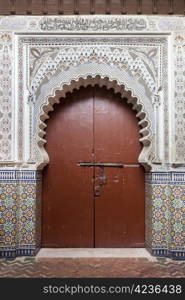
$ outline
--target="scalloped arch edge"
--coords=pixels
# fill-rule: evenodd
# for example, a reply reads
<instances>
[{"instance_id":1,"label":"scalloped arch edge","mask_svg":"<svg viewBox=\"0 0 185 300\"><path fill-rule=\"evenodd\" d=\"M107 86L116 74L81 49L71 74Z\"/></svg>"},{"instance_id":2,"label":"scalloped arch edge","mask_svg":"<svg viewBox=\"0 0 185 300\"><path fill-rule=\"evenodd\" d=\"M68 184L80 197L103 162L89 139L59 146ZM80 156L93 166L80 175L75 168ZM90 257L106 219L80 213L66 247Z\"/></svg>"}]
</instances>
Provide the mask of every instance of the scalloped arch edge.
<instances>
[{"instance_id":1,"label":"scalloped arch edge","mask_svg":"<svg viewBox=\"0 0 185 300\"><path fill-rule=\"evenodd\" d=\"M41 169L49 163L49 158L44 146L47 141L43 138L46 133L45 130L47 126L45 122L49 117L48 113L53 111L53 105L60 102L60 98L65 98L67 93L72 92L76 89L78 89L83 86L83 87L99 85L100 87L104 86L108 89L113 89L115 93L120 93L122 99L127 101L128 103L132 104L132 109L136 111L136 116L138 119L138 123L141 128L140 131L141 136L140 141L143 145L143 148L138 159L141 164L148 170L151 168L151 164L149 158L152 146L152 138L151 123L147 112L143 104L140 100L135 94L134 90L121 83L116 79L111 79L106 76L103 78L99 75L94 76L89 74L85 76L80 76L76 79L72 79L67 83L63 83L60 87L56 87L52 90L52 94L48 95L47 100L40 108L38 139L37 142L42 158L42 162L39 162L37 168Z\"/></svg>"}]
</instances>

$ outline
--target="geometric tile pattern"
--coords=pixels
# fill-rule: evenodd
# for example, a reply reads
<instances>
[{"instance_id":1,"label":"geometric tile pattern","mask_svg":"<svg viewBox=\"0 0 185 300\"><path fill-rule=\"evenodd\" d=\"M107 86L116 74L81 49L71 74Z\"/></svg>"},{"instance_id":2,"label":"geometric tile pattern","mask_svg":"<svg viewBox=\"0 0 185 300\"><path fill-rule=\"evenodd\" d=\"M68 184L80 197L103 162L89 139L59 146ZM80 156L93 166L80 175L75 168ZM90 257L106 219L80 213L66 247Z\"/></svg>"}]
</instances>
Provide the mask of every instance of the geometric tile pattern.
<instances>
[{"instance_id":1,"label":"geometric tile pattern","mask_svg":"<svg viewBox=\"0 0 185 300\"><path fill-rule=\"evenodd\" d=\"M153 172L146 174L145 186L146 196L146 244L148 249L155 255L171 257L178 259L185 259L185 173L170 172L160 173Z\"/></svg>"},{"instance_id":2,"label":"geometric tile pattern","mask_svg":"<svg viewBox=\"0 0 185 300\"><path fill-rule=\"evenodd\" d=\"M38 171L22 170L18 171L14 170L8 171L0 171L0 257L34 256L40 248L40 231L41 213L40 209L41 197L41 173ZM165 172L151 172L146 174L145 181L145 199L146 207L145 212L146 234L146 246L153 255L171 257L177 259L185 259L185 173Z\"/></svg>"},{"instance_id":3,"label":"geometric tile pattern","mask_svg":"<svg viewBox=\"0 0 185 300\"><path fill-rule=\"evenodd\" d=\"M144 258L49 258L45 259L25 258L24 257L11 260L0 259L0 278L97 278L95 277L104 278L144 278L185 278L185 273L184 262L163 258L159 258L151 260Z\"/></svg>"},{"instance_id":4,"label":"geometric tile pattern","mask_svg":"<svg viewBox=\"0 0 185 300\"><path fill-rule=\"evenodd\" d=\"M180 186L176 186L172 185L170 188L170 198L171 202L170 209L170 235L171 239L170 246L172 250L175 249L185 249L185 184Z\"/></svg>"},{"instance_id":5,"label":"geometric tile pattern","mask_svg":"<svg viewBox=\"0 0 185 300\"><path fill-rule=\"evenodd\" d=\"M38 189L41 179L38 172L32 171L1 171L0 174L0 246L1 250L0 252L0 256L13 257L17 255L33 255L37 246L38 233L37 222L37 214L38 192L41 193Z\"/></svg>"}]
</instances>

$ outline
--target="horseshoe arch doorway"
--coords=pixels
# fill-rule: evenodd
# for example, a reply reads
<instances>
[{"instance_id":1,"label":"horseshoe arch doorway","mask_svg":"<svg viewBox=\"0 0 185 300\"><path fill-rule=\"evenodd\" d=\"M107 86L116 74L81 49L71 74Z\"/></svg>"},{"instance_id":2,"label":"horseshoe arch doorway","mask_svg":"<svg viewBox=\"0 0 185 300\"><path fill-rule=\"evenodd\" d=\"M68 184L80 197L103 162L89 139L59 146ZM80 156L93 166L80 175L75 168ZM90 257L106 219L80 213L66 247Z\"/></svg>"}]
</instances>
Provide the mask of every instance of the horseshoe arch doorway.
<instances>
[{"instance_id":1,"label":"horseshoe arch doorway","mask_svg":"<svg viewBox=\"0 0 185 300\"><path fill-rule=\"evenodd\" d=\"M67 94L55 107L47 122L46 137L47 143L45 148L49 156L50 161L43 171L42 220L42 247L53 248L109 248L144 247L145 218L144 213L144 170L138 162L138 158L142 148L139 138L140 138L138 121L132 108L119 93L115 94L113 89L108 90L105 86L101 87L97 86L84 87Z\"/></svg>"}]
</instances>

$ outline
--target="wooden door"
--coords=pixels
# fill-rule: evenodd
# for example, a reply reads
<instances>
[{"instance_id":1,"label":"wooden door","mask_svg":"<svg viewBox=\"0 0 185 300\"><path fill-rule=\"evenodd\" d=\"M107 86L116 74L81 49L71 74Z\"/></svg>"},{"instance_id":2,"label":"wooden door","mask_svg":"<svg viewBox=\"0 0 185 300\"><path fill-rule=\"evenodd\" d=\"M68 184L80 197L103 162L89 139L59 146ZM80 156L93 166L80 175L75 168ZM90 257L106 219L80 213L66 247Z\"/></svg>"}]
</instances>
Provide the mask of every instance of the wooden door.
<instances>
[{"instance_id":1,"label":"wooden door","mask_svg":"<svg viewBox=\"0 0 185 300\"><path fill-rule=\"evenodd\" d=\"M96 177L95 175L96 182L95 186L100 190L100 197L95 197L95 247L140 247L144 245L144 173L142 168L138 163L138 157L141 151L141 145L139 142L139 132L138 121L132 108L132 106L123 101L118 94L96 87L94 95L94 140L95 162L101 162L120 163L124 164L124 168L106 167L102 170L105 183L101 186L98 174L102 171L95 167Z\"/></svg>"},{"instance_id":2,"label":"wooden door","mask_svg":"<svg viewBox=\"0 0 185 300\"><path fill-rule=\"evenodd\" d=\"M46 137L47 142L46 149L50 158L50 163L43 171L43 186L42 247L144 247L144 173L142 167L138 165L138 158L141 148L139 141L139 131L137 119L131 107L121 99L119 94L115 94L104 87L86 87L67 95L51 114L47 124ZM123 167L109 166L106 163L117 164L123 164ZM104 166L96 164L104 162ZM91 162L91 166L86 165Z\"/></svg>"},{"instance_id":3,"label":"wooden door","mask_svg":"<svg viewBox=\"0 0 185 300\"><path fill-rule=\"evenodd\" d=\"M82 158L87 161L93 160L93 130L93 112L92 89L81 89L80 93L76 91L65 98L60 105L55 105L54 112L51 113L48 123L46 138L47 142L46 149L49 155L50 161L49 165L44 169L43 180L43 197L42 239L43 247L94 247L94 227L93 223L94 217L94 204L93 185L92 181L93 175L93 168L81 168L76 165Z\"/></svg>"}]
</instances>

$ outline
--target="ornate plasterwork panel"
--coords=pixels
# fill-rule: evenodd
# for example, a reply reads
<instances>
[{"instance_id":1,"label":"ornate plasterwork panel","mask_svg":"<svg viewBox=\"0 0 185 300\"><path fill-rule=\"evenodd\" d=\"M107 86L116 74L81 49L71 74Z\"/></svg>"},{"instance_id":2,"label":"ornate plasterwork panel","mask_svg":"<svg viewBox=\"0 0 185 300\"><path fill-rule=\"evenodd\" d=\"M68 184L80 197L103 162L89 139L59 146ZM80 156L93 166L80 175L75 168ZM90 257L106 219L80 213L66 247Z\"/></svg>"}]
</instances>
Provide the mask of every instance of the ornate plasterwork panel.
<instances>
[{"instance_id":1,"label":"ornate plasterwork panel","mask_svg":"<svg viewBox=\"0 0 185 300\"><path fill-rule=\"evenodd\" d=\"M12 114L12 77L13 75L12 70L13 66L12 39L12 34L8 33L0 32L0 150L0 160L3 161L11 160L12 152L11 154L12 148L12 134L11 130Z\"/></svg>"},{"instance_id":2,"label":"ornate plasterwork panel","mask_svg":"<svg viewBox=\"0 0 185 300\"><path fill-rule=\"evenodd\" d=\"M175 74L174 72L175 80L174 102L175 118L175 146L176 144L175 151L175 162L178 162L182 164L185 164L185 33L176 33L175 37L174 38L174 60Z\"/></svg>"},{"instance_id":3,"label":"ornate plasterwork panel","mask_svg":"<svg viewBox=\"0 0 185 300\"><path fill-rule=\"evenodd\" d=\"M39 24L40 29L44 31L71 31L76 32L80 31L99 32L104 32L108 30L113 31L111 32L118 31L143 31L147 29L147 21L145 18L129 17L124 18L116 17L111 18L101 17L96 16L96 22L91 21L94 20L87 17L75 18L72 19L68 17L69 18L62 19L59 17L47 18L47 17L42 19Z\"/></svg>"},{"instance_id":4,"label":"ornate plasterwork panel","mask_svg":"<svg viewBox=\"0 0 185 300\"><path fill-rule=\"evenodd\" d=\"M33 36L22 35L18 35L17 39L19 63L18 67L19 93L19 116L22 115L19 119L19 158L22 159L23 155L20 150L24 147L22 142L24 138L22 132L23 127L22 100L25 101L25 105L29 106L29 117L30 129L26 134L30 136L29 141L30 146L28 159L29 163L35 163L39 165L47 162L46 157L43 152L44 137L44 120L47 118L47 114L55 101L48 99L55 96L56 90L63 90L65 85L65 92L76 88L76 84L70 87L71 82L77 82L90 76L93 78L99 77L104 80L105 86L109 82L113 82L113 88L116 88L116 92L122 92L124 98L133 103L134 107L138 113L141 126L141 140L144 144L144 148L139 160L143 163L148 161L160 163L163 155L159 149L159 138L156 125L161 110L163 110L162 100L163 96L168 99L167 78L168 52L167 54L168 36L140 37L135 35L122 37L112 36L107 37L103 36L89 37L91 36L75 37L70 37L37 35ZM133 101L124 95L126 91L130 91Z\"/></svg>"},{"instance_id":5,"label":"ornate plasterwork panel","mask_svg":"<svg viewBox=\"0 0 185 300\"><path fill-rule=\"evenodd\" d=\"M30 32L52 32L69 33L71 32L76 33L81 32L85 33L89 32L94 33L113 33L138 32L136 33L145 32L166 32L185 31L185 22L184 18L177 16L138 16L134 15L124 16L116 15L118 16L108 15L110 16L102 15L95 15L93 16L37 16L0 16L0 29L4 31L21 32L29 31Z\"/></svg>"},{"instance_id":6,"label":"ornate plasterwork panel","mask_svg":"<svg viewBox=\"0 0 185 300\"><path fill-rule=\"evenodd\" d=\"M0 137L2 141L0 157L2 163L5 167L14 162L27 166L27 153L31 150L22 143L27 133L22 123L30 121L30 136L32 133L34 116L33 107L31 114L28 108L22 104L27 103L28 93L31 97L41 95L41 87L55 75L57 68L65 71L71 68L77 68L79 64L94 63L115 65L120 71L123 66L139 82L143 81L145 92L153 104L154 118L150 122L154 129L153 144L150 155L155 163L151 166L155 170L177 167L183 169L185 149L183 127L182 98L183 94L181 82L184 80L183 63L178 63L184 60L184 46L185 18L177 16L106 16L97 15L93 16L0 16L0 32L11 36L11 43L1 39L0 57L5 58L3 51L8 50L5 61L9 60L9 64L6 65L7 69L3 68L3 83L8 77L9 84L2 90L9 95L6 101L2 100L5 106L12 111L11 104L17 115L12 116L3 110L3 124ZM123 51L123 41L118 42L119 38L130 40L132 34L132 41L125 44ZM96 35L102 45L97 41L90 45L92 40ZM161 45L154 43L159 38L164 41ZM10 94L14 89L14 82L16 82L15 93ZM74 43L78 36L78 44ZM85 43L85 34L88 38ZM111 34L114 38L111 43ZM16 122L19 118L19 127ZM83 56L82 46L85 54ZM11 89L7 86L11 84ZM154 121L158 118L159 122ZM43 72L47 71L47 75ZM9 78L6 74L10 74ZM155 134L159 131L159 135Z\"/></svg>"},{"instance_id":7,"label":"ornate plasterwork panel","mask_svg":"<svg viewBox=\"0 0 185 300\"><path fill-rule=\"evenodd\" d=\"M91 62L96 62L116 66L121 70L122 68L127 69L135 76L144 80L146 89L147 87L152 94L157 87L155 80L158 74L157 70L158 64L158 59L157 61L157 65L155 65L155 59L151 58L157 56L159 60L159 50L152 45L147 47L143 47L140 45L129 47L125 39L121 41L121 39L117 40L114 38L110 39L94 38L96 39L84 37L84 40L75 38L71 39L69 44L69 39L61 39L61 43L56 47L52 47L53 42L48 40L48 44L50 44L50 48L46 47L41 49L36 47L31 48L30 55L31 56L30 79L29 85L34 94L38 90L45 78L49 81L58 69L65 71L72 67L78 67L79 65ZM130 38L130 43L133 44L133 42ZM55 43L60 41L55 40ZM122 41L123 45L120 45Z\"/></svg>"}]
</instances>

